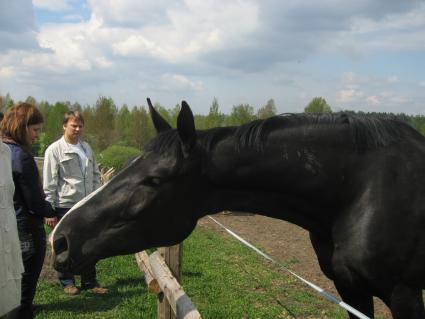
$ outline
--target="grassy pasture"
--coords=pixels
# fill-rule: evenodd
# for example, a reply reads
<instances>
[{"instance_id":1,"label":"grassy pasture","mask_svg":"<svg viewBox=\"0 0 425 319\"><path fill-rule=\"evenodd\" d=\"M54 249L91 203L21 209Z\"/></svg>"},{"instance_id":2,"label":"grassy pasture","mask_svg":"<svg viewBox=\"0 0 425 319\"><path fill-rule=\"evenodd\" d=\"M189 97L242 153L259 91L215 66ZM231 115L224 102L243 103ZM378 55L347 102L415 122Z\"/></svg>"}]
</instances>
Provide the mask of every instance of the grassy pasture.
<instances>
[{"instance_id":1,"label":"grassy pasture","mask_svg":"<svg viewBox=\"0 0 425 319\"><path fill-rule=\"evenodd\" d=\"M296 279L288 275L233 239L203 227L198 227L184 243L183 272L183 285L186 292L205 319L238 318L242 319L299 318L330 318L334 319L347 318L345 312L318 295ZM75 297L65 296L56 281L48 276L40 280L35 302L44 305L43 309L35 318L77 319L82 318L156 318L156 296L148 293L142 276L137 267L134 256L120 256L100 261L97 267L99 281L110 287L110 292L104 295L97 295L86 291Z\"/></svg>"}]
</instances>

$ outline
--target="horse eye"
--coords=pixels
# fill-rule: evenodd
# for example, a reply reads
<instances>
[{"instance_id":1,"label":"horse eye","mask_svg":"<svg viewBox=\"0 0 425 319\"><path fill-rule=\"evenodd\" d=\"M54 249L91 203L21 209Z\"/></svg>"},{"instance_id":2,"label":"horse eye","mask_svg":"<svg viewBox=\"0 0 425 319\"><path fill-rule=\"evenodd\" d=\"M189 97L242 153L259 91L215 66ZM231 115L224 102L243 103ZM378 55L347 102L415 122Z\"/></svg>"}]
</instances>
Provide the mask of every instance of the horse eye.
<instances>
[{"instance_id":1,"label":"horse eye","mask_svg":"<svg viewBox=\"0 0 425 319\"><path fill-rule=\"evenodd\" d=\"M143 180L142 183L143 184L147 186L154 187L156 187L160 185L161 181L158 177L148 177Z\"/></svg>"}]
</instances>

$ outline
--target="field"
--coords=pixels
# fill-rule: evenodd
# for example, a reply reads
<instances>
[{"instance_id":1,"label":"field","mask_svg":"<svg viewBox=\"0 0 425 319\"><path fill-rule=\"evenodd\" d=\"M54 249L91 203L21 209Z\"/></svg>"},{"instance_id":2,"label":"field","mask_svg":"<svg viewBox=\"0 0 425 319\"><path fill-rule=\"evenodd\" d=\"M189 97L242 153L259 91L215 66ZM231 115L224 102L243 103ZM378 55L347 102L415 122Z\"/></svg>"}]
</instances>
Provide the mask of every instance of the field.
<instances>
[{"instance_id":1,"label":"field","mask_svg":"<svg viewBox=\"0 0 425 319\"><path fill-rule=\"evenodd\" d=\"M287 264L288 268L339 298L339 296L331 280L324 276L318 264L317 259L310 242L308 232L299 227L287 222L258 215L234 214L218 214L216 218L243 237L262 249L274 258ZM392 318L388 308L378 298L374 298L376 318L383 318L387 319ZM208 219L203 219L200 223L221 232L224 231Z\"/></svg>"},{"instance_id":2,"label":"field","mask_svg":"<svg viewBox=\"0 0 425 319\"><path fill-rule=\"evenodd\" d=\"M290 275L268 262L221 231L207 219L202 219L194 232L184 243L183 276L183 285L186 292L198 308L203 318L219 319L230 318L251 319L258 318L327 318L338 319L347 318L345 311L330 303ZM46 264L37 294L36 302L44 305L43 309L35 318L156 318L156 297L148 293L142 276L138 269L133 256L121 256L101 261L98 265L98 279L111 289L107 295L96 295L86 291L75 297L65 297L56 281L52 269ZM292 269L328 290L332 290L330 282L325 280L315 264L303 233L295 229L281 237L281 229L276 229L279 225L276 221L255 215L219 215L220 220ZM282 246L284 238L291 238L291 241ZM377 318L388 318L383 314ZM303 270L308 270L306 275Z\"/></svg>"}]
</instances>

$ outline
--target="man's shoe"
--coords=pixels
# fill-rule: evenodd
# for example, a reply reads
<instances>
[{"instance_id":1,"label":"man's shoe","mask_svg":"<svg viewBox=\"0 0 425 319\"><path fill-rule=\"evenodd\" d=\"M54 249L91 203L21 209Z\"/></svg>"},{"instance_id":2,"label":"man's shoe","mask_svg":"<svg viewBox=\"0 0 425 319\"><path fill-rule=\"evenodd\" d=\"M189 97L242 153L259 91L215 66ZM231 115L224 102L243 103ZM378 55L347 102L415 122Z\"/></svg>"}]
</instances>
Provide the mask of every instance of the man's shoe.
<instances>
[{"instance_id":1,"label":"man's shoe","mask_svg":"<svg viewBox=\"0 0 425 319\"><path fill-rule=\"evenodd\" d=\"M93 293L103 294L107 292L108 292L108 288L105 287L100 284L99 282L95 281L93 282L95 283L88 283L90 282L84 283L82 283L81 288L83 290L91 291Z\"/></svg>"},{"instance_id":2,"label":"man's shoe","mask_svg":"<svg viewBox=\"0 0 425 319\"><path fill-rule=\"evenodd\" d=\"M72 284L70 285L65 286L64 291L65 294L72 296L78 295L80 291L79 290L75 285Z\"/></svg>"},{"instance_id":3,"label":"man's shoe","mask_svg":"<svg viewBox=\"0 0 425 319\"><path fill-rule=\"evenodd\" d=\"M88 290L92 292L92 293L103 294L108 292L108 288L104 287L99 284L96 285L96 286Z\"/></svg>"}]
</instances>

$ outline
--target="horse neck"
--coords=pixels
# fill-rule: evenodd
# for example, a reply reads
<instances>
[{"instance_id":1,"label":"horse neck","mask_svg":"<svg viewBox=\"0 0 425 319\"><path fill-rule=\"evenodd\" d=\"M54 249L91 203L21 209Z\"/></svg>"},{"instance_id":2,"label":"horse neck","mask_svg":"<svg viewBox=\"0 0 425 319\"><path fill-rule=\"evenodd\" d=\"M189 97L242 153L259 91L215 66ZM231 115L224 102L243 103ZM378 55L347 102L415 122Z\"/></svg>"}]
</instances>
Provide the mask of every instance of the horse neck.
<instances>
[{"instance_id":1,"label":"horse neck","mask_svg":"<svg viewBox=\"0 0 425 319\"><path fill-rule=\"evenodd\" d=\"M218 212L224 210L231 210L253 212L290 221L309 230L320 228L322 223L331 218L331 214L335 211L336 201L344 175L343 171L344 165L342 158L346 148L341 147L340 153L336 154L334 149L332 158L327 155L329 149L336 145L328 145L317 140L312 143L307 139L297 138L293 136L289 140L284 136L270 138L261 150L253 148L238 150L231 138L224 139L205 155L204 168L210 187L206 210L210 212Z\"/></svg>"}]
</instances>

